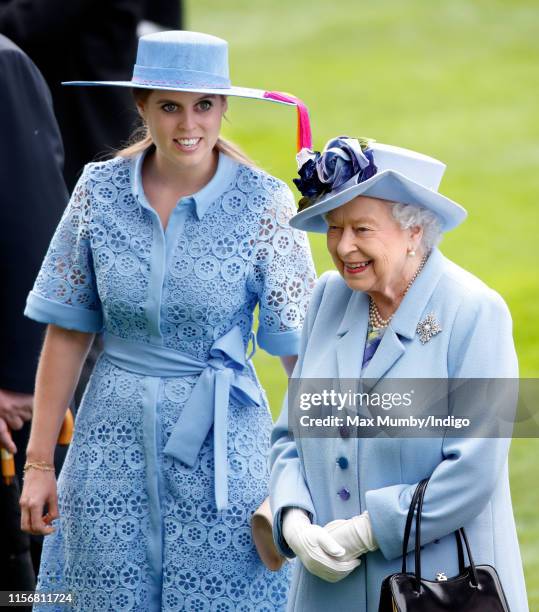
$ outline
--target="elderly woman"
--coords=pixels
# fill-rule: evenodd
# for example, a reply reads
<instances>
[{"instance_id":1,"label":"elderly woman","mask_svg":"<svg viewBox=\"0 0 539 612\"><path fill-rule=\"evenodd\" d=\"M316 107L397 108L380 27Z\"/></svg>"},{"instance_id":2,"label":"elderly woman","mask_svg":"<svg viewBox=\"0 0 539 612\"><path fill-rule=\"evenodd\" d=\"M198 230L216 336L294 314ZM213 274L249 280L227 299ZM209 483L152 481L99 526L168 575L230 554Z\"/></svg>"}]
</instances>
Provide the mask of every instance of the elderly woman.
<instances>
[{"instance_id":1,"label":"elderly woman","mask_svg":"<svg viewBox=\"0 0 539 612\"><path fill-rule=\"evenodd\" d=\"M440 161L405 149L342 137L330 141L322 153L304 152L297 184L304 196L298 214L290 221L293 228L326 233L328 249L338 271L324 274L316 286L306 318L298 362L292 378L367 379L374 383L389 379L517 378L518 372L508 309L500 296L475 277L447 259L436 247L442 232L453 229L465 219L466 210L437 192L445 167ZM430 476L422 513L422 574L425 579L449 578L459 573L453 532L464 525L476 562L496 567L512 612L528 610L521 561L510 499L507 459L508 439L441 436L427 438L353 437L351 428L339 427L340 436L317 439L294 435L293 410L286 403L273 432L271 491L275 540L283 555L299 557L287 609L297 611L378 611L382 579L401 570L404 525L416 483Z\"/></svg>"}]
</instances>

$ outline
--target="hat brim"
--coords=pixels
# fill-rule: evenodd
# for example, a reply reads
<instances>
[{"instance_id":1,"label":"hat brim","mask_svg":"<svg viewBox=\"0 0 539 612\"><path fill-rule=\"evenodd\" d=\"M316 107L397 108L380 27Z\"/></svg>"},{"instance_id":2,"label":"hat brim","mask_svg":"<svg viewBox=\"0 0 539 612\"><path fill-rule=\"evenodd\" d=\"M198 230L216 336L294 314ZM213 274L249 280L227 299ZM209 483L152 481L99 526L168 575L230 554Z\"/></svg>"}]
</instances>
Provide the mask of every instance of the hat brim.
<instances>
[{"instance_id":1,"label":"hat brim","mask_svg":"<svg viewBox=\"0 0 539 612\"><path fill-rule=\"evenodd\" d=\"M62 85L69 86L112 86L143 89L152 89L171 91L189 92L206 94L232 96L246 98L262 100L291 106L295 103L265 97L266 91L264 90L233 86L229 88L194 88L170 86L166 86L158 84L142 84L130 81L70 81L68 82L62 82Z\"/></svg>"},{"instance_id":2,"label":"hat brim","mask_svg":"<svg viewBox=\"0 0 539 612\"><path fill-rule=\"evenodd\" d=\"M363 182L352 186L340 192L324 197L318 202L295 215L289 222L292 227L300 230L321 233L326 233L328 227L323 215L361 195L407 204L421 206L435 213L440 218L442 231L447 231L456 227L463 222L467 215L467 211L460 205L448 198L413 181L395 170L385 170Z\"/></svg>"}]
</instances>

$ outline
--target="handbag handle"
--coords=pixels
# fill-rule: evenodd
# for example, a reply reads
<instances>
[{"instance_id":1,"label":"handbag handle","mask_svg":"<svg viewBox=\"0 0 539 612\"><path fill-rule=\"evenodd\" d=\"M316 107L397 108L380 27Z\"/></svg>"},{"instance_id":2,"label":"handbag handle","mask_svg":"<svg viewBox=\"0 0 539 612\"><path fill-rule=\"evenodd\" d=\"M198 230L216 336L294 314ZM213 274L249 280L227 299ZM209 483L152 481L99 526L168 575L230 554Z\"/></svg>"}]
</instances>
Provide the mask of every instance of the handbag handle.
<instances>
[{"instance_id":1,"label":"handbag handle","mask_svg":"<svg viewBox=\"0 0 539 612\"><path fill-rule=\"evenodd\" d=\"M420 490L426 486L427 479L425 479L420 481L414 491L409 508L404 531L402 555L402 573L407 573L407 566L406 562L410 533L415 510L419 496Z\"/></svg>"},{"instance_id":2,"label":"handbag handle","mask_svg":"<svg viewBox=\"0 0 539 612\"><path fill-rule=\"evenodd\" d=\"M406 559L411 528L412 523L415 511L417 506L414 558L415 556L415 574L417 589L419 592L421 581L421 520L422 510L425 492L429 481L429 478L421 480L415 490L411 502L406 521L403 542L403 555L402 572L407 573ZM463 545L462 540L464 542L472 576L472 584L477 587L478 583L478 578L476 569L467 537L463 528L460 528L454 532L457 545L459 569L460 573L464 572L465 568Z\"/></svg>"}]
</instances>

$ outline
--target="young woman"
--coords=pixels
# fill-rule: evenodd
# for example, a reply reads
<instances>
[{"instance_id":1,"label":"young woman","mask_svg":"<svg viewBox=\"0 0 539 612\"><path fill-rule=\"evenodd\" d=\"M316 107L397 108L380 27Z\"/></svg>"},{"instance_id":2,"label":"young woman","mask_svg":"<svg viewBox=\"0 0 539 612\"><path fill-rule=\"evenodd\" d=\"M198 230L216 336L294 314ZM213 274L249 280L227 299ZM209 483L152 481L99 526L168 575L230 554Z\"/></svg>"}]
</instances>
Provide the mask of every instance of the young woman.
<instances>
[{"instance_id":1,"label":"young woman","mask_svg":"<svg viewBox=\"0 0 539 612\"><path fill-rule=\"evenodd\" d=\"M85 168L50 247L27 305L26 315L49 325L37 376L34 419L21 504L23 529L46 536L38 589L75 593L75 610L281 610L288 592L288 570L270 574L258 559L250 534L249 518L267 494L267 458L271 420L266 401L246 351L252 336L253 310L259 305L258 344L280 358L288 370L295 360L303 318L314 278L313 266L304 233L291 230L287 221L294 212L293 199L285 184L253 167L237 149L219 137L228 95L262 98L268 94L229 85L226 42L197 32L167 32L141 37L132 81L111 84L134 87L137 106L147 131L145 138L110 161L90 164ZM54 441L94 333L104 330L104 349L90 380L76 422L75 435L57 487L51 467Z\"/></svg>"}]
</instances>

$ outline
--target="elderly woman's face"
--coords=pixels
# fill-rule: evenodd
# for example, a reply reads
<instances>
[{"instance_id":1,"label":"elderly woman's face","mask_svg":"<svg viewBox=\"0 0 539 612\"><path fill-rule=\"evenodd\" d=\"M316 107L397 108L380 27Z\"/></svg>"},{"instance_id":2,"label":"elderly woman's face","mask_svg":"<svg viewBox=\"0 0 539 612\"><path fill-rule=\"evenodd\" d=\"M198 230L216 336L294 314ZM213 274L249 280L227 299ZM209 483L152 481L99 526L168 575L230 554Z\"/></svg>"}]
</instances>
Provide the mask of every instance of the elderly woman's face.
<instances>
[{"instance_id":1,"label":"elderly woman's face","mask_svg":"<svg viewBox=\"0 0 539 612\"><path fill-rule=\"evenodd\" d=\"M408 274L408 269L413 263L407 253L413 250L417 251L421 236L421 229L416 227L404 230L392 216L390 203L382 199L360 196L330 212L326 218L328 223L327 246L337 269L351 289L364 291L370 294L378 293L386 295L400 288Z\"/></svg>"}]
</instances>

